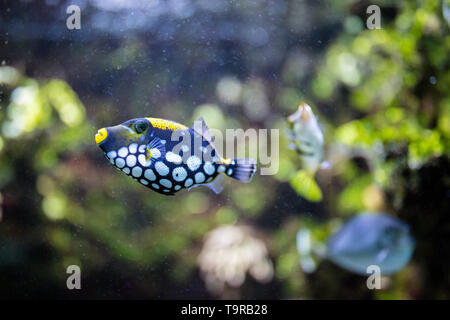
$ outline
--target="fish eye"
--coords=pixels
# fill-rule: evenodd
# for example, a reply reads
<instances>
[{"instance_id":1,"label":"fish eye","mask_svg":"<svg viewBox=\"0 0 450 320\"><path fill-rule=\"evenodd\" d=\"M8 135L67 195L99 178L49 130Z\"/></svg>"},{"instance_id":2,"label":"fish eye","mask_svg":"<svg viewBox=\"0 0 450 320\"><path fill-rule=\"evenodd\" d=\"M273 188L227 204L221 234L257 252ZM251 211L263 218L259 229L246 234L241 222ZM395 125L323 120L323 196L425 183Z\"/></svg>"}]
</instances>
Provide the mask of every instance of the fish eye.
<instances>
[{"instance_id":1,"label":"fish eye","mask_svg":"<svg viewBox=\"0 0 450 320\"><path fill-rule=\"evenodd\" d=\"M143 133L148 127L148 123L146 121L140 120L141 121L137 121L134 126L137 133Z\"/></svg>"}]
</instances>

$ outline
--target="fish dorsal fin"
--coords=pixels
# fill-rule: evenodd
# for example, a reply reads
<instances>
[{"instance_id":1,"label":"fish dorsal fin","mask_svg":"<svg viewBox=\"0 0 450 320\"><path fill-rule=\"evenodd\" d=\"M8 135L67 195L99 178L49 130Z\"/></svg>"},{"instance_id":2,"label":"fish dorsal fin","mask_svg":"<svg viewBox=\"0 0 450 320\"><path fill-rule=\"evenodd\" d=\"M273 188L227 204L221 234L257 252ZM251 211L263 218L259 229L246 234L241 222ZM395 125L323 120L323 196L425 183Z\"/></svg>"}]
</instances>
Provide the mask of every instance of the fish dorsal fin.
<instances>
[{"instance_id":1,"label":"fish dorsal fin","mask_svg":"<svg viewBox=\"0 0 450 320\"><path fill-rule=\"evenodd\" d=\"M214 138L211 133L203 117L201 117L195 121L193 126L192 127L193 131L202 137L203 140L207 141L214 150L217 157L221 159L221 156L218 151L214 144Z\"/></svg>"},{"instance_id":2,"label":"fish dorsal fin","mask_svg":"<svg viewBox=\"0 0 450 320\"><path fill-rule=\"evenodd\" d=\"M195 121L193 126L192 129L197 133L203 137L204 139L210 143L214 142L213 141L213 138L207 125L203 117L201 117Z\"/></svg>"},{"instance_id":3,"label":"fish dorsal fin","mask_svg":"<svg viewBox=\"0 0 450 320\"><path fill-rule=\"evenodd\" d=\"M390 252L390 249L388 248L384 248L378 253L375 259L375 263L380 264L385 260Z\"/></svg>"}]
</instances>

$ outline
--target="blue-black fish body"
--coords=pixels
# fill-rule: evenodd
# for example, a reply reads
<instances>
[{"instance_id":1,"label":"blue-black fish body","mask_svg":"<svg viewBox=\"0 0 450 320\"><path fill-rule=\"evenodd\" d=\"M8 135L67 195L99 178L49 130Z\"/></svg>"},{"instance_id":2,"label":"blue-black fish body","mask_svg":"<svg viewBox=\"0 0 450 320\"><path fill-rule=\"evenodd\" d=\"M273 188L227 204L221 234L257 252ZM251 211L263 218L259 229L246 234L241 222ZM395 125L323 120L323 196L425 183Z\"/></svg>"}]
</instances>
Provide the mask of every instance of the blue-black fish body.
<instances>
[{"instance_id":1,"label":"blue-black fish body","mask_svg":"<svg viewBox=\"0 0 450 320\"><path fill-rule=\"evenodd\" d=\"M185 188L189 189L201 185L206 185L218 194L223 188L223 174L244 182L249 182L257 169L255 163L252 159L224 159L217 152L208 129L203 119L199 119L194 127L190 128L176 122L169 120L154 118L137 118L125 122L119 125L100 129L96 136L96 142L113 165L120 170L142 184L161 194L172 195Z\"/></svg>"},{"instance_id":2,"label":"blue-black fish body","mask_svg":"<svg viewBox=\"0 0 450 320\"><path fill-rule=\"evenodd\" d=\"M414 240L409 231L409 226L401 221L391 216L384 214L371 214L367 213L356 216L348 222L334 235L329 238L328 243L327 257L333 262L350 271L367 276L367 268L370 264L379 266L382 274L389 274L397 272L407 264L411 257L414 249Z\"/></svg>"}]
</instances>

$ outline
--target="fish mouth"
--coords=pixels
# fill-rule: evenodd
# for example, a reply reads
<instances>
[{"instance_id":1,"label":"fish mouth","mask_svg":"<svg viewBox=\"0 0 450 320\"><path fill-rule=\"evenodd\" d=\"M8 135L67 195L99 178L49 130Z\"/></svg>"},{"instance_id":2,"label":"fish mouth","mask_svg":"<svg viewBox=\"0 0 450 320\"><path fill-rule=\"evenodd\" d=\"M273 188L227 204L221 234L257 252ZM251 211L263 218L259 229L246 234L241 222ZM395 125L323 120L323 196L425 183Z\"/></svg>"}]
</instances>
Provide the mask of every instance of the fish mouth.
<instances>
[{"instance_id":1,"label":"fish mouth","mask_svg":"<svg viewBox=\"0 0 450 320\"><path fill-rule=\"evenodd\" d=\"M303 102L299 107L299 111L300 109L301 111L300 119L305 123L307 123L311 117L312 111L309 105Z\"/></svg>"},{"instance_id":2,"label":"fish mouth","mask_svg":"<svg viewBox=\"0 0 450 320\"><path fill-rule=\"evenodd\" d=\"M96 144L100 144L101 143L107 138L108 134L106 128L101 128L103 129L99 129L95 136L95 140Z\"/></svg>"}]
</instances>

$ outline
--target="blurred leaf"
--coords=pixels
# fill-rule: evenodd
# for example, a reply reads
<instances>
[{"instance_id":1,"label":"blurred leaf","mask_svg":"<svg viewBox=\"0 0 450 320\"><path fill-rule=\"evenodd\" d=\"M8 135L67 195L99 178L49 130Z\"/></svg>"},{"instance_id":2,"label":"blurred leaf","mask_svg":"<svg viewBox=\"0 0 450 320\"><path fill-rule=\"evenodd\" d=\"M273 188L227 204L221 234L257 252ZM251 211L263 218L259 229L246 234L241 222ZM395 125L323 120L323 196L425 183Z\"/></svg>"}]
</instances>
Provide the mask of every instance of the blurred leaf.
<instances>
[{"instance_id":1,"label":"blurred leaf","mask_svg":"<svg viewBox=\"0 0 450 320\"><path fill-rule=\"evenodd\" d=\"M296 173L296 175L291 179L290 183L294 190L301 196L310 201L314 202L318 202L322 200L322 193L320 188L314 179L315 178L305 171L301 170Z\"/></svg>"}]
</instances>

